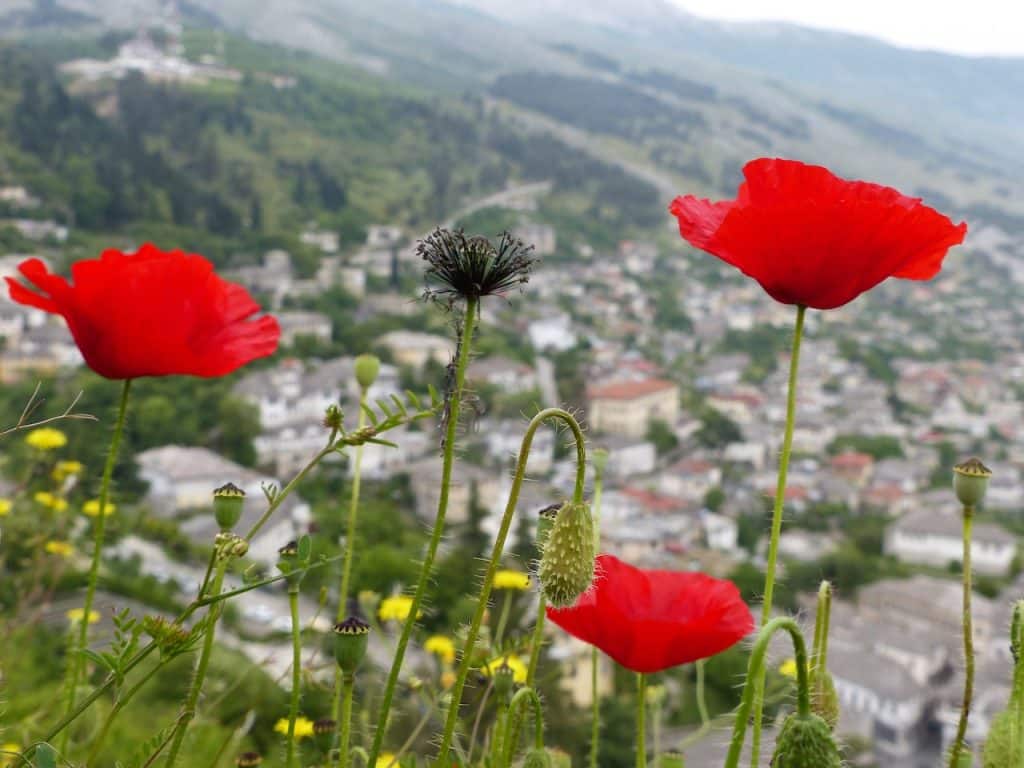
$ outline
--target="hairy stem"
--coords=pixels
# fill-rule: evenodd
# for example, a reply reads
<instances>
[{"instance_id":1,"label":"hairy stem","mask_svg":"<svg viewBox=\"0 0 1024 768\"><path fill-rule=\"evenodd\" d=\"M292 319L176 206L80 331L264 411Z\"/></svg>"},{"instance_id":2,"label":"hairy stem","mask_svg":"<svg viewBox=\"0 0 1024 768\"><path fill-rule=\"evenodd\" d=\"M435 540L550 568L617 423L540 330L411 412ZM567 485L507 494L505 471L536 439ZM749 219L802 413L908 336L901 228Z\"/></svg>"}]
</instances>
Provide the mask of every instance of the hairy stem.
<instances>
[{"instance_id":1,"label":"hairy stem","mask_svg":"<svg viewBox=\"0 0 1024 768\"><path fill-rule=\"evenodd\" d=\"M129 689L119 696L104 721L98 735L94 738L88 755L85 762L86 766L95 765L101 749L112 725L116 718L143 686L151 680L154 675L164 667L165 662L161 661L155 665L148 671Z\"/></svg>"},{"instance_id":2,"label":"hairy stem","mask_svg":"<svg viewBox=\"0 0 1024 768\"><path fill-rule=\"evenodd\" d=\"M797 309L792 345L787 391L786 421L779 465L776 493L774 503L765 580L761 625L765 625L771 617L778 547L781 532L788 468L790 459L795 421L797 382L800 350L806 307L801 305ZM760 669L753 681L755 690L754 715L754 727L751 752L751 767L757 768L759 759L765 679L765 669Z\"/></svg>"},{"instance_id":3,"label":"hairy stem","mask_svg":"<svg viewBox=\"0 0 1024 768\"><path fill-rule=\"evenodd\" d=\"M337 618L335 622L340 623L346 618L357 520L360 492L363 445L358 445L356 449L353 467L353 474L345 541L346 548L339 585ZM340 722L338 717L342 694L342 672L336 665L334 676L334 694L332 706L332 719ZM358 419L358 429L365 425L366 416L364 410L367 394L365 389L361 391Z\"/></svg>"},{"instance_id":4,"label":"hairy stem","mask_svg":"<svg viewBox=\"0 0 1024 768\"><path fill-rule=\"evenodd\" d=\"M286 759L286 768L295 768L295 726L298 715L301 686L301 631L299 615L299 587L297 582L290 582L288 591L291 622L291 635L293 656L292 663L292 689L290 694L289 717L287 736Z\"/></svg>"},{"instance_id":5,"label":"hairy stem","mask_svg":"<svg viewBox=\"0 0 1024 768\"><path fill-rule=\"evenodd\" d=\"M98 510L94 523L94 547L87 581L86 594L83 609L83 617L79 627L78 640L74 655L70 658L65 715L69 715L74 710L77 688L85 662L85 652L88 642L89 617L91 613L96 591L104 539L105 521L111 482L125 425L128 400L132 379L126 379L123 383L114 431L108 451L102 478L98 503ZM66 752L69 732L64 730L58 750L62 754Z\"/></svg>"},{"instance_id":6,"label":"hairy stem","mask_svg":"<svg viewBox=\"0 0 1024 768\"><path fill-rule=\"evenodd\" d=\"M506 590L503 600L502 607L495 633L494 640L494 647L500 650L502 640L507 624L510 612L512 601L512 590Z\"/></svg>"},{"instance_id":7,"label":"hairy stem","mask_svg":"<svg viewBox=\"0 0 1024 768\"><path fill-rule=\"evenodd\" d=\"M963 507L963 559L962 563L963 583L963 638L965 662L965 674L963 698L956 735L950 753L950 768L956 768L964 745L970 710L972 704L975 664L973 641L973 629L971 605L972 580L971 567L971 544L974 509L968 506Z\"/></svg>"},{"instance_id":8,"label":"hairy stem","mask_svg":"<svg viewBox=\"0 0 1024 768\"><path fill-rule=\"evenodd\" d=\"M591 651L591 693L592 697L591 708L591 741L589 753L589 768L598 768L598 763L601 723L600 716L599 679L599 651L595 645ZM595 552L599 552L601 540L600 526L601 504L603 485L603 461L595 469L595 475L592 506L592 514L594 522Z\"/></svg>"},{"instance_id":9,"label":"hairy stem","mask_svg":"<svg viewBox=\"0 0 1024 768\"><path fill-rule=\"evenodd\" d=\"M646 675L637 672L636 678L637 682L636 699L636 768L646 768L647 761L646 746L646 725L645 721L646 703Z\"/></svg>"},{"instance_id":10,"label":"hairy stem","mask_svg":"<svg viewBox=\"0 0 1024 768\"><path fill-rule=\"evenodd\" d=\"M189 725L194 718L198 700L205 678L213 648L216 624L222 609L222 604L216 604L209 609L208 614L209 625L206 627L203 646L183 708L175 730L165 768L173 768L176 761ZM216 565L211 587L211 591L215 596L221 590L229 558L223 556Z\"/></svg>"},{"instance_id":11,"label":"hairy stem","mask_svg":"<svg viewBox=\"0 0 1024 768\"><path fill-rule=\"evenodd\" d=\"M759 632L751 652L747 675L747 682L744 688L740 706L735 718L733 734L724 768L737 768L745 738L747 725L753 708L755 692L754 680L765 672L765 659L772 636L778 631L787 631L793 642L797 669L798 699L797 714L802 717L808 717L810 713L809 682L808 660L805 642L798 625L792 618L780 617L765 624Z\"/></svg>"},{"instance_id":12,"label":"hairy stem","mask_svg":"<svg viewBox=\"0 0 1024 768\"><path fill-rule=\"evenodd\" d=\"M466 302L464 321L455 372L455 382L448 401L448 412L443 453L442 473L437 512L430 541L421 569L410 612L403 626L385 688L377 720L377 726L369 757L369 765L375 765L383 744L394 693L405 654L433 568L433 564L443 532L449 497L456 439L465 377L473 335L478 305L478 299L470 298ZM453 698L453 709L457 710L458 700Z\"/></svg>"},{"instance_id":13,"label":"hairy stem","mask_svg":"<svg viewBox=\"0 0 1024 768\"><path fill-rule=\"evenodd\" d=\"M346 672L342 677L342 701L340 711L340 718L338 722L339 732L339 749L338 762L339 768L347 768L349 760L349 745L351 729L351 716L354 687L354 675Z\"/></svg>"},{"instance_id":14,"label":"hairy stem","mask_svg":"<svg viewBox=\"0 0 1024 768\"><path fill-rule=\"evenodd\" d=\"M524 435L519 454L506 508L497 534L467 637L455 683L452 690L452 701L448 714L436 763L439 767L445 765L453 737L463 690L475 649L475 644L489 600L495 574L498 568L525 474L529 453L536 430L548 419L561 420L570 428L575 438L577 453L577 468L574 495L574 502L582 501L584 489L586 464L585 444L582 431L573 416L562 408L548 408L538 413L530 422Z\"/></svg>"},{"instance_id":15,"label":"hairy stem","mask_svg":"<svg viewBox=\"0 0 1024 768\"><path fill-rule=\"evenodd\" d=\"M544 725L542 704L536 690L529 685L518 690L509 704L509 711L510 719L518 714L526 703L530 703L533 709L534 723L534 747L538 749L544 747L543 736ZM517 743L516 735L510 727L504 750L504 759L503 766L510 766L514 760ZM520 722L518 717L515 722Z\"/></svg>"}]
</instances>

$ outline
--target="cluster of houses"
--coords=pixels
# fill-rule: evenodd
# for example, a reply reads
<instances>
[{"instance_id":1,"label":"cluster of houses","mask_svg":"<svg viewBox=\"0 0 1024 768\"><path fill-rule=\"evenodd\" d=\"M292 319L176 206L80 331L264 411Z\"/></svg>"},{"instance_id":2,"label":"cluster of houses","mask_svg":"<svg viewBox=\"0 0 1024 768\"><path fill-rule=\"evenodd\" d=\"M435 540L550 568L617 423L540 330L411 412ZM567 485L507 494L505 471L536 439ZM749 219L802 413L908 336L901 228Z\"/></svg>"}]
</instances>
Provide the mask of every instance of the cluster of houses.
<instances>
[{"instance_id":1,"label":"cluster of houses","mask_svg":"<svg viewBox=\"0 0 1024 768\"><path fill-rule=\"evenodd\" d=\"M830 659L843 707L843 728L872 740L891 768L914 768L916 757L948 738L958 681L960 523L949 486L935 484L940 450L947 442L958 457L980 449L995 471L986 506L1016 516L1024 506L1023 388L1024 350L1012 334L994 334L991 359L945 354L931 343L962 316L991 279L973 270L974 289L961 301L961 272L954 266L936 282L882 290L834 313L811 314L801 360L797 423L786 505L797 516L826 508L886 517L884 552L918 574L910 579L879 581L837 602ZM772 328L785 342L791 320L789 308L767 301L753 282L692 277L701 260L667 253L654 242L628 241L607 259L577 247L578 260L542 265L530 280L527 299L484 304L482 326L513 330L522 343L517 355L490 354L474 358L467 374L472 386L495 396L550 405L559 403L553 360L568 350L585 348L579 407L591 446L607 451L600 528L603 548L644 566L705 568L720 574L759 554L740 548L740 519L761 512L773 489L785 404L787 344L769 361L741 341L754 332ZM324 445L323 410L340 402L351 425L357 417L359 396L350 355L327 359L289 359L240 375L234 392L258 408L262 429L255 441L258 469L242 468L202 447L166 445L137 456L152 513L179 522L182 533L200 545L212 538L214 523L204 510L211 489L229 479L249 492L243 526L259 517L263 485L287 478ZM410 375L418 379L447 365L455 352L452 340L417 326L415 297L398 291L400 272L420 266L410 240L397 226L376 226L360 249L343 253L336 234L310 226L300 239L322 253L318 271L300 278L287 251L273 251L229 273L276 312L286 347L306 336L330 342L335 331L328 316L296 305L339 286L360 301L357 317L386 316L409 321L373 341L385 362L369 398L401 396ZM1000 599L976 598L981 687L976 722L979 731L1004 698L1009 663L1004 635L1010 597L1019 595L1017 536L997 523L982 519L974 528L973 567L1005 586ZM455 526L467 521L474 502L486 511L483 527L493 532L502 513L525 421L482 409L469 420L448 517ZM0 383L51 373L82 361L60 321L6 301L0 307ZM370 444L363 453L362 473L370 479L408 478L420 519L432 522L440 473L437 430L429 423L392 432L397 448ZM573 481L573 452L561 450L566 435L544 427L534 440L518 514L528 514L565 496ZM253 542L249 555L272 564L277 545L310 527L310 507L297 495ZM783 561L814 561L843 543L839 529L788 527L780 544ZM567 670L564 683L579 705L589 703L589 652L564 638L552 648ZM1024 282L1024 272L1003 257L1014 242L982 228L982 240L1001 243L990 256L1010 283ZM874 341L900 345L883 376L850 349L869 349ZM689 322L660 322L656 292L668 292ZM528 233L546 254L556 250L554 229L532 221ZM3 186L0 201L31 207L31 193ZM973 322L983 334L989 322L1020 323L1006 308ZM731 427L717 440L704 440L710 412ZM23 255L0 256L0 276L13 275ZM915 335L909 301L935 332ZM671 446L655 439L652 427L672 436ZM611 689L611 667L601 670L601 686Z\"/></svg>"}]
</instances>

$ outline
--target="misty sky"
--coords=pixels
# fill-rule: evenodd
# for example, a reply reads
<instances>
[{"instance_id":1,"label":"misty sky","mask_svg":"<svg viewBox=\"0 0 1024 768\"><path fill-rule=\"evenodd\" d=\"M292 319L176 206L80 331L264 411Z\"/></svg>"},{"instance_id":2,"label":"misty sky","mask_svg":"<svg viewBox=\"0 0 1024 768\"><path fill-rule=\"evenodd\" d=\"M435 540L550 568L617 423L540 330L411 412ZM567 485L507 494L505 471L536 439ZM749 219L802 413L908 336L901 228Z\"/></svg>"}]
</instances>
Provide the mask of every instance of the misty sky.
<instances>
[{"instance_id":1,"label":"misty sky","mask_svg":"<svg viewBox=\"0 0 1024 768\"><path fill-rule=\"evenodd\" d=\"M698 16L740 21L751 20L778 20L869 35L906 47L940 50L973 55L1007 55L1024 56L1024 3L1020 0L978 0L951 2L928 0L861 0L854 2L842 0L750 0L673 0L678 6Z\"/></svg>"}]
</instances>

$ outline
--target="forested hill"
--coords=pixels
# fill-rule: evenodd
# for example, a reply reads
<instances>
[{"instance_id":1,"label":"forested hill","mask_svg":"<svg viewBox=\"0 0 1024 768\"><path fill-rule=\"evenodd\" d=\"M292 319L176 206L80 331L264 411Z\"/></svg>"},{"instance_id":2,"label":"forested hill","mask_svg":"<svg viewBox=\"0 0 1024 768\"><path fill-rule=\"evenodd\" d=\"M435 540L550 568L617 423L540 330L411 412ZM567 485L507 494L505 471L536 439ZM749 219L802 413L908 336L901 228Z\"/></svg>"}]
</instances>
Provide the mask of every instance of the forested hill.
<instances>
[{"instance_id":1,"label":"forested hill","mask_svg":"<svg viewBox=\"0 0 1024 768\"><path fill-rule=\"evenodd\" d=\"M23 184L45 203L35 214L72 223L74 232L125 232L136 238L168 236L219 257L247 242L256 250L277 238L293 235L311 221L341 233L342 241L360 241L368 224L387 222L425 229L474 198L496 192L512 181L550 180L572 200L572 212L590 228L623 231L656 223L664 207L653 187L549 135L528 137L475 97L419 97L398 86L302 56L300 67L283 49L234 40L230 57L243 74L240 80L188 85L153 83L134 73L121 79L75 84L59 72L56 63L28 48L8 44L0 50L0 181ZM284 86L265 76L267 69L292 74ZM197 31L190 44L202 51L203 35Z\"/></svg>"}]
</instances>

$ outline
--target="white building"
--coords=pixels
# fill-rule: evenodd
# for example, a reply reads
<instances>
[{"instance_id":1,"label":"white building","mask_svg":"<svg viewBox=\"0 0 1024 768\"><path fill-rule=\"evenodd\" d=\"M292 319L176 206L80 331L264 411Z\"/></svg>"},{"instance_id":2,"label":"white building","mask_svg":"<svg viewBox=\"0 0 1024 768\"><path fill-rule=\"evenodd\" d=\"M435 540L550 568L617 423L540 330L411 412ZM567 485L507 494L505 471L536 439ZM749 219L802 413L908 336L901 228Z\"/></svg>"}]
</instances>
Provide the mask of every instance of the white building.
<instances>
[{"instance_id":1,"label":"white building","mask_svg":"<svg viewBox=\"0 0 1024 768\"><path fill-rule=\"evenodd\" d=\"M576 336L572 329L571 318L567 313L557 313L537 319L529 323L527 330L531 345L538 351L549 349L557 351L565 351L575 346L576 342Z\"/></svg>"},{"instance_id":2,"label":"white building","mask_svg":"<svg viewBox=\"0 0 1024 768\"><path fill-rule=\"evenodd\" d=\"M908 514L890 526L885 538L885 552L905 562L943 567L963 559L962 520L959 514L938 511L933 509L922 509ZM999 526L986 523L975 523L973 527L971 551L973 569L983 574L1006 575L1017 552L1017 538Z\"/></svg>"}]
</instances>

